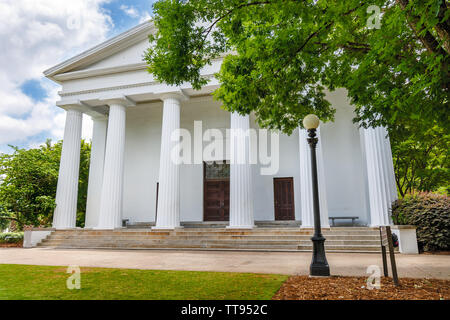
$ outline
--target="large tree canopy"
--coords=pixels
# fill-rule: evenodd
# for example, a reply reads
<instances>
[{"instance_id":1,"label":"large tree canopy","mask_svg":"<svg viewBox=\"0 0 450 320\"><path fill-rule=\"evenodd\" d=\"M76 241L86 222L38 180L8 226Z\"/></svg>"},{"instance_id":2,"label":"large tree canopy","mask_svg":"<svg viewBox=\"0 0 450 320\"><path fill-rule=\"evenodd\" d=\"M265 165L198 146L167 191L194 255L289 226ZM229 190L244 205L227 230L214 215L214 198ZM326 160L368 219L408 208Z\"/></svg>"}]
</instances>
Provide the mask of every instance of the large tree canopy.
<instances>
[{"instance_id":1,"label":"large tree canopy","mask_svg":"<svg viewBox=\"0 0 450 320\"><path fill-rule=\"evenodd\" d=\"M448 194L450 190L450 135L441 128L437 126L418 131L416 127L421 125L419 120L416 126L406 126L400 127L392 132L390 137L392 148L393 159L397 188L400 196L403 197L407 194L417 191L436 191Z\"/></svg>"},{"instance_id":2,"label":"large tree canopy","mask_svg":"<svg viewBox=\"0 0 450 320\"><path fill-rule=\"evenodd\" d=\"M55 198L62 145L62 141L52 145L50 140L45 144L35 149L22 149L15 147L13 154L0 154L0 226L5 226L6 222L14 221L20 231L24 225L41 226L51 226L55 205ZM90 151L90 143L81 142L77 219L77 226L83 226L86 206Z\"/></svg>"},{"instance_id":3,"label":"large tree canopy","mask_svg":"<svg viewBox=\"0 0 450 320\"><path fill-rule=\"evenodd\" d=\"M193 1L161 0L154 5L156 35L150 37L152 45L146 54L149 70L159 80L176 86L189 81L197 89L208 82L199 72L216 57L225 56L220 72L216 75L222 85L214 94L223 104L225 109L243 114L254 111L261 126L279 129L289 134L300 125L303 117L309 113L315 113L324 121L333 120L334 111L325 97L325 89L347 88L352 103L356 108L354 121L364 126L384 125L390 130L414 123L430 128L436 125L448 129L449 39L449 17L448 2L444 0L375 0L371 1L343 0L197 0Z\"/></svg>"}]
</instances>

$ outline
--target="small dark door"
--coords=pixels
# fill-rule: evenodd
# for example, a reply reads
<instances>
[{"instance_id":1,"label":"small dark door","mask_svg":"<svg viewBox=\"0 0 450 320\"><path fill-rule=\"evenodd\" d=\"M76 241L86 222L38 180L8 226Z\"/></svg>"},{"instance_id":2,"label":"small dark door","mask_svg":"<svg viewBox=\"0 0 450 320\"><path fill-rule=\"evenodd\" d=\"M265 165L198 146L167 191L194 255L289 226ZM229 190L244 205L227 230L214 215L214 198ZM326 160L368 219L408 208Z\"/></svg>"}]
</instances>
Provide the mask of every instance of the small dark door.
<instances>
[{"instance_id":1,"label":"small dark door","mask_svg":"<svg viewBox=\"0 0 450 320\"><path fill-rule=\"evenodd\" d=\"M275 215L275 220L295 220L294 195L293 180L292 176L288 178L274 178L274 193Z\"/></svg>"},{"instance_id":2,"label":"small dark door","mask_svg":"<svg viewBox=\"0 0 450 320\"><path fill-rule=\"evenodd\" d=\"M229 180L229 165L225 163L218 163L204 163L204 221L229 221L229 191L230 187Z\"/></svg>"}]
</instances>

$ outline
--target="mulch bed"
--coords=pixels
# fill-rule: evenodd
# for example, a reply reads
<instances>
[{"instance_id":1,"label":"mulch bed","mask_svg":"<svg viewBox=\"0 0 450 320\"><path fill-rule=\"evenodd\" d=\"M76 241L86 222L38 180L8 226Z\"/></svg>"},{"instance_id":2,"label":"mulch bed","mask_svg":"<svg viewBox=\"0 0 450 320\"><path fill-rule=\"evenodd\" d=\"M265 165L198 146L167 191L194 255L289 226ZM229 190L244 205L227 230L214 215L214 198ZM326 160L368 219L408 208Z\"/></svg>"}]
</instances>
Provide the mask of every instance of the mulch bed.
<instances>
[{"instance_id":1,"label":"mulch bed","mask_svg":"<svg viewBox=\"0 0 450 320\"><path fill-rule=\"evenodd\" d=\"M311 278L307 276L291 276L281 287L272 300L433 300L450 299L450 280L399 278L400 284L399 288L395 286L391 278L381 277L381 288L370 290L366 288L367 277L346 277L334 276L327 278Z\"/></svg>"},{"instance_id":2,"label":"mulch bed","mask_svg":"<svg viewBox=\"0 0 450 320\"><path fill-rule=\"evenodd\" d=\"M431 255L450 255L450 251L434 251L432 252L424 252L420 254Z\"/></svg>"},{"instance_id":3,"label":"mulch bed","mask_svg":"<svg viewBox=\"0 0 450 320\"><path fill-rule=\"evenodd\" d=\"M23 243L21 242L17 243L0 243L0 248L9 248L22 247L23 245Z\"/></svg>"}]
</instances>

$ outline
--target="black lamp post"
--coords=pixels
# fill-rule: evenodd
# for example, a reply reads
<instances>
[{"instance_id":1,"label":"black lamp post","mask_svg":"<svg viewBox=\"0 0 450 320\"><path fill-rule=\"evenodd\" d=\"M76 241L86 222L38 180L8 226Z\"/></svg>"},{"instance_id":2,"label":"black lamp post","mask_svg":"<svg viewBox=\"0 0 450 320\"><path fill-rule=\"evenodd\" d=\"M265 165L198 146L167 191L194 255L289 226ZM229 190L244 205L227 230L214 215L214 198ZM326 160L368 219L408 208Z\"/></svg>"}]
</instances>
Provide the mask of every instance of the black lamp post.
<instances>
[{"instance_id":1,"label":"black lamp post","mask_svg":"<svg viewBox=\"0 0 450 320\"><path fill-rule=\"evenodd\" d=\"M307 140L310 147L311 157L311 166L313 197L314 221L314 234L311 239L313 243L313 254L310 269L310 276L330 276L329 266L326 258L324 245L325 239L321 233L320 210L319 203L318 180L317 173L316 150L318 139L316 136L316 130L320 123L319 119L316 115L310 114L305 117L303 121L303 125L308 132L308 136Z\"/></svg>"}]
</instances>

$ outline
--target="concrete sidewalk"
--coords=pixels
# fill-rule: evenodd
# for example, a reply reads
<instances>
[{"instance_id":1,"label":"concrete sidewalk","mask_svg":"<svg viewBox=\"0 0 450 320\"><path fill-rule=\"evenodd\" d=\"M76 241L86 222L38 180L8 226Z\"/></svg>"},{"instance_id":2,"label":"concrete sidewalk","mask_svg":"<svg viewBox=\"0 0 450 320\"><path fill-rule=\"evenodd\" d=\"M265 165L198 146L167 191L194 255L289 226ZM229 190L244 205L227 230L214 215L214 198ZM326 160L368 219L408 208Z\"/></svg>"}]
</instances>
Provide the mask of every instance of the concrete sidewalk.
<instances>
[{"instance_id":1,"label":"concrete sidewalk","mask_svg":"<svg viewBox=\"0 0 450 320\"><path fill-rule=\"evenodd\" d=\"M64 266L75 265L89 267L123 268L165 270L213 271L228 272L293 274L308 275L311 258L311 252L254 252L232 251L202 251L158 250L123 250L61 249L37 248L30 249L16 248L0 248L0 264L19 264ZM407 255L397 254L396 258L399 276L404 277L450 279L450 255ZM366 272L368 265L377 265L382 267L381 254L345 253L328 253L327 257L332 275L357 276L367 276Z\"/></svg>"}]
</instances>

